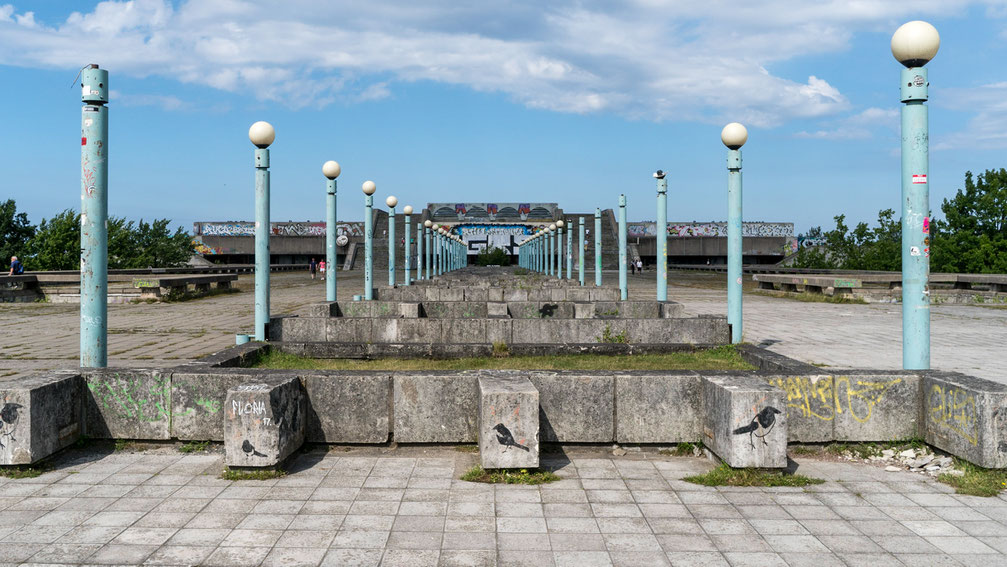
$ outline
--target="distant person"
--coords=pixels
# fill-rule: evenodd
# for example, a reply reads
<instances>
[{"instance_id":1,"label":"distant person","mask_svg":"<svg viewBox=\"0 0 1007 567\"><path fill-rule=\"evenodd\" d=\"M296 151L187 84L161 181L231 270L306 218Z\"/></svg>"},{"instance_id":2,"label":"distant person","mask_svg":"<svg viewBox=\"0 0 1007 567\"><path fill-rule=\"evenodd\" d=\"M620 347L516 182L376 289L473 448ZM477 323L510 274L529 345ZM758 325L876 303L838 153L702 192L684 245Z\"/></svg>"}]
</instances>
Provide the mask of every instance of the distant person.
<instances>
[{"instance_id":1,"label":"distant person","mask_svg":"<svg viewBox=\"0 0 1007 567\"><path fill-rule=\"evenodd\" d=\"M642 274L643 266L642 258L641 260L637 260L636 264L637 270L638 272Z\"/></svg>"},{"instance_id":2,"label":"distant person","mask_svg":"<svg viewBox=\"0 0 1007 567\"><path fill-rule=\"evenodd\" d=\"M11 265L10 270L8 275L19 275L24 273L24 269L23 265L16 256L11 256Z\"/></svg>"},{"instance_id":3,"label":"distant person","mask_svg":"<svg viewBox=\"0 0 1007 567\"><path fill-rule=\"evenodd\" d=\"M316 275L316 271L318 266L316 262L315 258L312 258L309 265L309 269L312 281L313 280L314 280Z\"/></svg>"},{"instance_id":4,"label":"distant person","mask_svg":"<svg viewBox=\"0 0 1007 567\"><path fill-rule=\"evenodd\" d=\"M631 274L635 274L636 272L636 265L635 261L631 260L629 262L631 270Z\"/></svg>"},{"instance_id":5,"label":"distant person","mask_svg":"<svg viewBox=\"0 0 1007 567\"><path fill-rule=\"evenodd\" d=\"M323 282L325 279L326 267L326 263L324 259L318 263L318 270L320 274L320 278Z\"/></svg>"}]
</instances>

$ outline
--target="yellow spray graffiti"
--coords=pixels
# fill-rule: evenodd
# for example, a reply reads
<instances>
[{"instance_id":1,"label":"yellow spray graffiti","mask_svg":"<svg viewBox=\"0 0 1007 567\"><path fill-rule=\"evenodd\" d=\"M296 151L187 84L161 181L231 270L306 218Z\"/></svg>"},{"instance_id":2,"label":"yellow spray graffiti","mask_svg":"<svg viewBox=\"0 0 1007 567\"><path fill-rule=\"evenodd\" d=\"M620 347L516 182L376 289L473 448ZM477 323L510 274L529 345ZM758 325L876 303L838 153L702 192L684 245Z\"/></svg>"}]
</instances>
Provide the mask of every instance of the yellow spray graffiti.
<instances>
[{"instance_id":1,"label":"yellow spray graffiti","mask_svg":"<svg viewBox=\"0 0 1007 567\"><path fill-rule=\"evenodd\" d=\"M945 388L938 384L934 384L931 389L929 397L929 418L931 422L943 429L949 430L958 434L972 445L978 445L978 419L976 403L973 395L966 391L949 386Z\"/></svg>"},{"instance_id":2,"label":"yellow spray graffiti","mask_svg":"<svg viewBox=\"0 0 1007 567\"><path fill-rule=\"evenodd\" d=\"M782 389L787 394L787 407L799 410L804 417L811 417L830 422L837 416L846 412L855 420L862 423L869 421L873 415L874 407L881 402L886 391L893 386L902 382L902 377L881 381L874 381L852 378L847 376L812 378L804 377L778 377L770 379L770 383Z\"/></svg>"}]
</instances>

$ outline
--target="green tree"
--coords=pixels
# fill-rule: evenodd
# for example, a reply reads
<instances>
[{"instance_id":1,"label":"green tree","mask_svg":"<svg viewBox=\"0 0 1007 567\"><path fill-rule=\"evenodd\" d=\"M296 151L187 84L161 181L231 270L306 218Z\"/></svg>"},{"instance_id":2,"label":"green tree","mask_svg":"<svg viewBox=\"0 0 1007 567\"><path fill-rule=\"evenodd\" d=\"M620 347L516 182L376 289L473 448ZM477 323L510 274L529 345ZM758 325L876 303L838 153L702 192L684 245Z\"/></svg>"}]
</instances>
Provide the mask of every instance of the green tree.
<instances>
[{"instance_id":1,"label":"green tree","mask_svg":"<svg viewBox=\"0 0 1007 567\"><path fill-rule=\"evenodd\" d=\"M149 224L140 219L133 234L135 250L129 265L123 267L137 268L154 267L171 267L181 265L188 261L192 254L191 237L179 226L173 234L168 230L169 219L156 219Z\"/></svg>"},{"instance_id":2,"label":"green tree","mask_svg":"<svg viewBox=\"0 0 1007 567\"><path fill-rule=\"evenodd\" d=\"M30 258L34 265L32 269L45 270L79 270L80 256L80 215L69 209L67 209L48 220L43 218L29 244Z\"/></svg>"},{"instance_id":3,"label":"green tree","mask_svg":"<svg viewBox=\"0 0 1007 567\"><path fill-rule=\"evenodd\" d=\"M487 245L478 253L476 261L477 265L481 266L498 265L503 265L505 266L510 264L510 257L504 249L493 246Z\"/></svg>"},{"instance_id":4,"label":"green tree","mask_svg":"<svg viewBox=\"0 0 1007 567\"><path fill-rule=\"evenodd\" d=\"M978 176L966 171L964 188L958 190L954 197L944 200L941 207L946 219L931 223L930 236L932 240L931 269L937 272L982 273L1007 273L1007 170L1002 168L998 170L988 170Z\"/></svg>"},{"instance_id":5,"label":"green tree","mask_svg":"<svg viewBox=\"0 0 1007 567\"><path fill-rule=\"evenodd\" d=\"M25 212L17 213L16 204L13 199L0 203L0 265L9 268L8 262L12 256L18 256L23 262L27 261L28 251L28 243L35 233L36 228L30 223Z\"/></svg>"}]
</instances>

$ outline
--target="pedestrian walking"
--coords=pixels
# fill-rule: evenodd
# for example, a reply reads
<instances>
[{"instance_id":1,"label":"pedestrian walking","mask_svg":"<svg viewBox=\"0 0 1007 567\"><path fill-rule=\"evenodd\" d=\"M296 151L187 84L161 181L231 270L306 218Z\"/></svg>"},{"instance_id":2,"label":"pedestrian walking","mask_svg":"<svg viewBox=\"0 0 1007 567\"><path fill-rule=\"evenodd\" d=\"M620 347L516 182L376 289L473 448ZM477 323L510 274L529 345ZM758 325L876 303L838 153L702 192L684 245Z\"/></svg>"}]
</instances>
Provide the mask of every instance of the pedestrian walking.
<instances>
[{"instance_id":1,"label":"pedestrian walking","mask_svg":"<svg viewBox=\"0 0 1007 567\"><path fill-rule=\"evenodd\" d=\"M312 258L310 263L309 265L309 269L312 281L313 280L314 280L316 275L316 271L318 266L316 262L315 258Z\"/></svg>"},{"instance_id":2,"label":"pedestrian walking","mask_svg":"<svg viewBox=\"0 0 1007 567\"><path fill-rule=\"evenodd\" d=\"M320 278L323 282L325 280L326 268L326 264L325 260L321 260L318 265L318 270L320 274Z\"/></svg>"},{"instance_id":3,"label":"pedestrian walking","mask_svg":"<svg viewBox=\"0 0 1007 567\"><path fill-rule=\"evenodd\" d=\"M636 261L636 263L637 271L642 274L643 266L643 264L642 259Z\"/></svg>"},{"instance_id":4,"label":"pedestrian walking","mask_svg":"<svg viewBox=\"0 0 1007 567\"><path fill-rule=\"evenodd\" d=\"M636 272L636 265L635 261L631 260L629 260L630 267L631 271L631 274L635 274Z\"/></svg>"}]
</instances>

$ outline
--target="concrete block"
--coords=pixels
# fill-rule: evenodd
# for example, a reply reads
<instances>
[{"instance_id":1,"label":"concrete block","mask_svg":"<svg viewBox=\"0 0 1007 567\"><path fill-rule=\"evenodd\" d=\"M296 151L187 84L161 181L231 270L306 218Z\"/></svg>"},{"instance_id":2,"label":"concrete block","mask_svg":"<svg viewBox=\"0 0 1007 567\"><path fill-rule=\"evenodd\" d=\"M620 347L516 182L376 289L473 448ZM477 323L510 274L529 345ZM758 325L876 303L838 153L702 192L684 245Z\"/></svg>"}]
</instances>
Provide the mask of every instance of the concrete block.
<instances>
[{"instance_id":1,"label":"concrete block","mask_svg":"<svg viewBox=\"0 0 1007 567\"><path fill-rule=\"evenodd\" d=\"M170 425L171 437L183 440L203 440L224 441L224 411L228 391L242 384L257 379L262 376L276 373L255 370L237 371L207 370L196 372L173 372L171 376L171 405L173 413Z\"/></svg>"},{"instance_id":2,"label":"concrete block","mask_svg":"<svg viewBox=\"0 0 1007 567\"><path fill-rule=\"evenodd\" d=\"M507 468L537 468L539 464L539 393L526 376L515 373L488 373L479 376L479 450L481 466L488 469Z\"/></svg>"},{"instance_id":3,"label":"concrete block","mask_svg":"<svg viewBox=\"0 0 1007 567\"><path fill-rule=\"evenodd\" d=\"M660 312L659 316L662 318L680 318L685 316L684 305L680 303L671 301L667 301L663 302L660 302Z\"/></svg>"},{"instance_id":4,"label":"concrete block","mask_svg":"<svg viewBox=\"0 0 1007 567\"><path fill-rule=\"evenodd\" d=\"M504 302L504 289L499 287L487 288L487 301L492 302Z\"/></svg>"},{"instance_id":5,"label":"concrete block","mask_svg":"<svg viewBox=\"0 0 1007 567\"><path fill-rule=\"evenodd\" d=\"M369 318L373 316L373 308L375 301L356 301L352 302L346 302L342 309L343 317L360 318Z\"/></svg>"},{"instance_id":6,"label":"concrete block","mask_svg":"<svg viewBox=\"0 0 1007 567\"><path fill-rule=\"evenodd\" d=\"M406 443L471 443L477 439L478 397L477 374L464 372L446 375L433 373L397 374L393 376L393 397L394 441Z\"/></svg>"},{"instance_id":7,"label":"concrete block","mask_svg":"<svg viewBox=\"0 0 1007 567\"><path fill-rule=\"evenodd\" d=\"M504 290L502 300L508 303L513 302L518 302L529 301L529 292L525 289L510 288Z\"/></svg>"},{"instance_id":8,"label":"concrete block","mask_svg":"<svg viewBox=\"0 0 1007 567\"><path fill-rule=\"evenodd\" d=\"M309 305L308 309L309 313L308 317L337 317L342 315L338 302L324 302L322 303L316 303Z\"/></svg>"},{"instance_id":9,"label":"concrete block","mask_svg":"<svg viewBox=\"0 0 1007 567\"><path fill-rule=\"evenodd\" d=\"M280 464L304 443L304 429L305 399L302 393L300 380L296 376L245 383L228 390L224 413L224 430L225 462L226 466L249 467L273 467Z\"/></svg>"},{"instance_id":10,"label":"concrete block","mask_svg":"<svg viewBox=\"0 0 1007 567\"><path fill-rule=\"evenodd\" d=\"M326 329L326 342L345 343L371 342L371 335L372 319L366 318L352 318L341 317L339 318L323 319Z\"/></svg>"},{"instance_id":11,"label":"concrete block","mask_svg":"<svg viewBox=\"0 0 1007 567\"><path fill-rule=\"evenodd\" d=\"M620 290L616 287L588 287L590 300L595 302L604 301L620 301Z\"/></svg>"},{"instance_id":12,"label":"concrete block","mask_svg":"<svg viewBox=\"0 0 1007 567\"><path fill-rule=\"evenodd\" d=\"M568 300L566 288L555 288L550 290L549 301L556 302L564 302Z\"/></svg>"},{"instance_id":13,"label":"concrete block","mask_svg":"<svg viewBox=\"0 0 1007 567\"><path fill-rule=\"evenodd\" d=\"M418 318L420 319L404 319L397 321L398 333L398 342L414 344L415 343L427 343L427 344L441 340L441 328L442 324L440 320L436 319Z\"/></svg>"},{"instance_id":14,"label":"concrete block","mask_svg":"<svg viewBox=\"0 0 1007 567\"><path fill-rule=\"evenodd\" d=\"M458 320L445 321L442 327L442 342L459 344L486 343L486 319L456 319Z\"/></svg>"},{"instance_id":15,"label":"concrete block","mask_svg":"<svg viewBox=\"0 0 1007 567\"><path fill-rule=\"evenodd\" d=\"M1007 386L979 378L954 373L928 372L922 376L923 401L920 419L927 443L963 458L977 465L988 468L1007 468Z\"/></svg>"},{"instance_id":16,"label":"concrete block","mask_svg":"<svg viewBox=\"0 0 1007 567\"><path fill-rule=\"evenodd\" d=\"M336 318L301 317L294 316L288 317L271 318L270 331L270 340L276 342L317 342L325 340L325 322Z\"/></svg>"},{"instance_id":17,"label":"concrete block","mask_svg":"<svg viewBox=\"0 0 1007 567\"><path fill-rule=\"evenodd\" d=\"M371 336L370 341L376 343L394 343L401 342L399 337L398 328L399 319L383 318L374 318L371 323Z\"/></svg>"},{"instance_id":18,"label":"concrete block","mask_svg":"<svg viewBox=\"0 0 1007 567\"><path fill-rule=\"evenodd\" d=\"M85 415L85 434L93 438L137 439L163 440L171 438L170 426L172 417L171 394L171 375L167 372L149 369L108 369L84 369L83 374L88 391L84 401Z\"/></svg>"},{"instance_id":19,"label":"concrete block","mask_svg":"<svg viewBox=\"0 0 1007 567\"><path fill-rule=\"evenodd\" d=\"M414 302L403 302L399 304L399 316L403 318L418 318L420 315L420 303Z\"/></svg>"},{"instance_id":20,"label":"concrete block","mask_svg":"<svg viewBox=\"0 0 1007 567\"><path fill-rule=\"evenodd\" d=\"M497 343L504 343L510 345L512 342L512 321L509 319L490 319L485 322L486 332L486 342L490 344Z\"/></svg>"},{"instance_id":21,"label":"concrete block","mask_svg":"<svg viewBox=\"0 0 1007 567\"><path fill-rule=\"evenodd\" d=\"M471 303L460 301L439 302L427 302L423 304L424 311L428 318L448 319L485 319L487 316L487 302Z\"/></svg>"},{"instance_id":22,"label":"concrete block","mask_svg":"<svg viewBox=\"0 0 1007 567\"><path fill-rule=\"evenodd\" d=\"M437 290L437 301L455 301L460 302L465 300L464 289L460 288L433 288Z\"/></svg>"},{"instance_id":23,"label":"concrete block","mask_svg":"<svg viewBox=\"0 0 1007 567\"><path fill-rule=\"evenodd\" d=\"M765 382L762 378L747 374L703 375L704 407L704 422L703 443L731 467L785 468L787 464L787 428L786 401L783 391Z\"/></svg>"},{"instance_id":24,"label":"concrete block","mask_svg":"<svg viewBox=\"0 0 1007 567\"><path fill-rule=\"evenodd\" d=\"M568 288L567 293L567 301L586 303L591 301L591 297L590 288L577 286Z\"/></svg>"},{"instance_id":25,"label":"concrete block","mask_svg":"<svg viewBox=\"0 0 1007 567\"><path fill-rule=\"evenodd\" d=\"M84 431L83 409L84 383L80 375L74 371L54 371L28 377L0 382L0 394L4 402L0 410L0 465L21 465L34 463L74 443Z\"/></svg>"},{"instance_id":26,"label":"concrete block","mask_svg":"<svg viewBox=\"0 0 1007 567\"><path fill-rule=\"evenodd\" d=\"M468 287L464 289L464 301L469 302L485 302L489 301L488 296L488 289L486 288Z\"/></svg>"},{"instance_id":27,"label":"concrete block","mask_svg":"<svg viewBox=\"0 0 1007 567\"><path fill-rule=\"evenodd\" d=\"M595 315L595 305L592 303L574 303L574 315L575 319L592 319Z\"/></svg>"},{"instance_id":28,"label":"concrete block","mask_svg":"<svg viewBox=\"0 0 1007 567\"><path fill-rule=\"evenodd\" d=\"M509 318L508 304L502 302L489 302L487 305L487 318Z\"/></svg>"},{"instance_id":29,"label":"concrete block","mask_svg":"<svg viewBox=\"0 0 1007 567\"><path fill-rule=\"evenodd\" d=\"M617 374L615 378L616 422L616 441L620 443L669 443L696 442L701 439L701 424L703 420L702 380L697 373L689 372L673 374L650 372L635 372L631 374Z\"/></svg>"},{"instance_id":30,"label":"concrete block","mask_svg":"<svg viewBox=\"0 0 1007 567\"><path fill-rule=\"evenodd\" d=\"M615 379L610 375L595 375L583 373L532 372L529 377L540 394L540 419L541 440L545 442L581 442L604 443L614 441Z\"/></svg>"},{"instance_id":31,"label":"concrete block","mask_svg":"<svg viewBox=\"0 0 1007 567\"><path fill-rule=\"evenodd\" d=\"M390 375L385 373L355 372L351 373L313 373L302 377L303 386L309 402L306 409L305 424L305 439L310 442L333 443L386 443L389 437L392 387Z\"/></svg>"},{"instance_id":32,"label":"concrete block","mask_svg":"<svg viewBox=\"0 0 1007 567\"><path fill-rule=\"evenodd\" d=\"M414 285L401 288L398 289L399 295L399 300L405 302L421 303L427 299L425 291L428 288Z\"/></svg>"}]
</instances>

